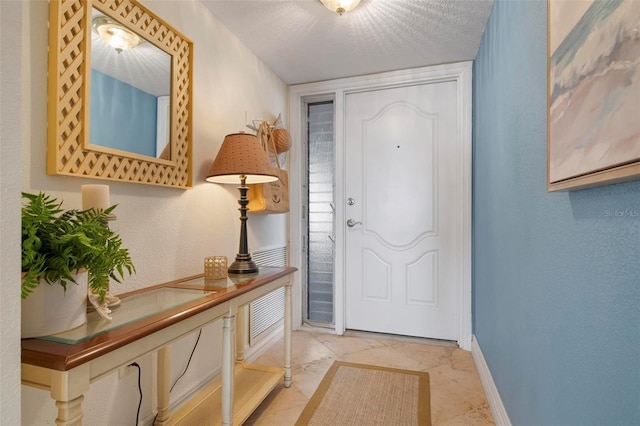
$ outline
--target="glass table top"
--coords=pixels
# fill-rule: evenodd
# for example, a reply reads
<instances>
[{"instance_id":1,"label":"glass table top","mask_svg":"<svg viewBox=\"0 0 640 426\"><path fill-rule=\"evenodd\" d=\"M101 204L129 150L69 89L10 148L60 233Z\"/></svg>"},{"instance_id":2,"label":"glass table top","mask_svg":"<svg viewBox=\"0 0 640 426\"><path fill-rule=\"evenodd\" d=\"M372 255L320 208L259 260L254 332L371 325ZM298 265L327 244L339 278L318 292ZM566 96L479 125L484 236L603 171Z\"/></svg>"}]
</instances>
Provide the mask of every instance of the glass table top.
<instances>
[{"instance_id":1,"label":"glass table top","mask_svg":"<svg viewBox=\"0 0 640 426\"><path fill-rule=\"evenodd\" d=\"M278 272L281 268L262 268L260 273L241 275L231 275L225 278L214 280L206 279L202 276L187 280L179 281L169 285L122 298L119 306L111 308L111 314L112 320L106 320L93 310L87 312L87 322L80 326L62 333L41 337L39 339L68 344L77 344L131 323L207 296L225 289L240 285L260 275L265 276Z\"/></svg>"},{"instance_id":2,"label":"glass table top","mask_svg":"<svg viewBox=\"0 0 640 426\"><path fill-rule=\"evenodd\" d=\"M204 277L200 277L189 280L182 281L177 285L196 287L206 289L226 288L236 286L244 283L258 276L258 272L253 274L241 275L234 275L219 279L205 279Z\"/></svg>"},{"instance_id":3,"label":"glass table top","mask_svg":"<svg viewBox=\"0 0 640 426\"><path fill-rule=\"evenodd\" d=\"M198 299L214 293L217 289L203 284L203 290L164 287L148 291L131 296L122 298L120 306L111 308L111 321L103 319L94 311L87 312L87 322L81 326L59 334L42 337L40 339L69 344L76 344L131 323ZM191 280L184 283L191 283Z\"/></svg>"}]
</instances>

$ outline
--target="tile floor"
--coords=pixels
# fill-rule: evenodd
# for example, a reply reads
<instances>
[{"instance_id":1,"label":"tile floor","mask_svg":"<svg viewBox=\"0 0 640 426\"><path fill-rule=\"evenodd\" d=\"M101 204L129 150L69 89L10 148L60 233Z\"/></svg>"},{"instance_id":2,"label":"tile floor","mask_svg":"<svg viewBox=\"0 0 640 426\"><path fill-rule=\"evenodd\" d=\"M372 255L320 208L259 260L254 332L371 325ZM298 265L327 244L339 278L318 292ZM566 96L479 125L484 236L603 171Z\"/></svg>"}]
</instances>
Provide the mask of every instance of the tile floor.
<instances>
[{"instance_id":1,"label":"tile floor","mask_svg":"<svg viewBox=\"0 0 640 426\"><path fill-rule=\"evenodd\" d=\"M349 332L343 336L311 331L294 331L293 336L292 373L292 386L287 390L281 383L244 424L254 426L292 426L329 367L334 360L365 363L397 368L426 371L430 373L432 424L437 425L494 425L493 420L471 353L458 349L453 343L358 332ZM278 341L254 362L269 365L282 365L283 341Z\"/></svg>"}]
</instances>

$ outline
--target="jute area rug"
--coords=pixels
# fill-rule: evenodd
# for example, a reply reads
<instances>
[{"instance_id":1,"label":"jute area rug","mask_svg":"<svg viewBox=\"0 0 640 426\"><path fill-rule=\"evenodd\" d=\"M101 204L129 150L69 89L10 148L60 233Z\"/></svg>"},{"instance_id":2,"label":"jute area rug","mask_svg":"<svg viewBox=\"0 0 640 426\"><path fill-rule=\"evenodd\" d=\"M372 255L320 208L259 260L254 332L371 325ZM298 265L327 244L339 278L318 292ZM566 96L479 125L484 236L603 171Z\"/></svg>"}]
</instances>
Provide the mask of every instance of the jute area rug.
<instances>
[{"instance_id":1,"label":"jute area rug","mask_svg":"<svg viewBox=\"0 0 640 426\"><path fill-rule=\"evenodd\" d=\"M414 371L335 361L323 378L319 386L305 407L295 425L328 426L370 426L376 425L392 426L431 425L430 404L429 375L425 372Z\"/></svg>"}]
</instances>

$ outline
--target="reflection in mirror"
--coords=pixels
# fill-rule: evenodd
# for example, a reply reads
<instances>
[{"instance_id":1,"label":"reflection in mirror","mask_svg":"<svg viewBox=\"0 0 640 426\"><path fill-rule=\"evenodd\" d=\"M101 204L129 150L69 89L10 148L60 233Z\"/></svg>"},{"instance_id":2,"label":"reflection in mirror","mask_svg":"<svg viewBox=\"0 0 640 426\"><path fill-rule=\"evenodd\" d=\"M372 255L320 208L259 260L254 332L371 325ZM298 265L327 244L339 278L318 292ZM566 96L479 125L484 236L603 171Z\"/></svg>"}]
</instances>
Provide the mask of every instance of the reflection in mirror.
<instances>
[{"instance_id":1,"label":"reflection in mirror","mask_svg":"<svg viewBox=\"0 0 640 426\"><path fill-rule=\"evenodd\" d=\"M169 24L136 0L49 0L48 94L47 111L47 174L157 185L184 189L192 187L192 177L193 43ZM150 43L166 53L163 59L146 67L143 74L137 74L128 67L123 75L140 77L145 82L159 79L151 77L152 72L164 68L160 80L165 82L165 87L154 96L170 94L169 114L165 113L167 106L161 98L161 117L170 116L158 133L156 116L156 134L169 133L169 137L160 137L161 145L170 140L169 160L159 159L156 153L161 151L157 146L149 156L91 143L97 137L90 127L102 127L119 130L105 138L108 144L120 141L126 135L135 132L124 127L130 115L117 118L114 123L104 125L105 116L124 108L123 104L108 106L97 112L91 112L92 61L97 71L115 78L99 66L100 61L111 62L135 55L144 48L144 43ZM112 57L103 58L99 53L92 55L93 8L134 32L144 42L128 51L118 44L121 53L105 47ZM114 89L105 87L95 96L96 100L112 97ZM130 98L126 103L134 115L140 108ZM97 50L103 47L96 42L93 49ZM138 140L129 143L138 149ZM125 82L133 88L136 83ZM91 116L97 119L91 125ZM152 94L150 89L141 89ZM159 63L170 64L160 67Z\"/></svg>"},{"instance_id":2,"label":"reflection in mirror","mask_svg":"<svg viewBox=\"0 0 640 426\"><path fill-rule=\"evenodd\" d=\"M91 144L167 160L170 160L170 120L171 58L169 54L123 27L94 8L92 14L90 109L90 132L89 139Z\"/></svg>"}]
</instances>

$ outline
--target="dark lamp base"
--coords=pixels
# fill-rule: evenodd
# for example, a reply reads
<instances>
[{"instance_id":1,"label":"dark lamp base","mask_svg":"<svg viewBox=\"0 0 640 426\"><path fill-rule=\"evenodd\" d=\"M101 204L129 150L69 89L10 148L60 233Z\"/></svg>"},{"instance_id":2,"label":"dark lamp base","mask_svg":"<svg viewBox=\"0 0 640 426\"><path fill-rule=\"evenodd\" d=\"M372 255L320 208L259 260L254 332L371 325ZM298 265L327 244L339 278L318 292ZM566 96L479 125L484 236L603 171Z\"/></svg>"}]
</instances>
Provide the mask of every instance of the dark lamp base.
<instances>
[{"instance_id":1,"label":"dark lamp base","mask_svg":"<svg viewBox=\"0 0 640 426\"><path fill-rule=\"evenodd\" d=\"M244 255L238 254L235 261L229 266L228 271L229 274L246 274L257 273L259 270L258 266L252 260L250 255Z\"/></svg>"}]
</instances>

